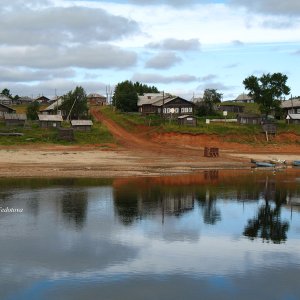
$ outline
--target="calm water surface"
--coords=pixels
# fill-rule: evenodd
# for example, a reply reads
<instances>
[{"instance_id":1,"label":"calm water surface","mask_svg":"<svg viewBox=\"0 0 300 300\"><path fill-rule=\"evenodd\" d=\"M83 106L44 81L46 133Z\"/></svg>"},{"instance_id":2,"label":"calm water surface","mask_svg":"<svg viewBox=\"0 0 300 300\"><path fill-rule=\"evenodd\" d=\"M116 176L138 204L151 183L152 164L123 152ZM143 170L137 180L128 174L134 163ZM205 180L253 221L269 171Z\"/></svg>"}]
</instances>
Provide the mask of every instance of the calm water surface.
<instances>
[{"instance_id":1,"label":"calm water surface","mask_svg":"<svg viewBox=\"0 0 300 300\"><path fill-rule=\"evenodd\" d=\"M270 172L243 172L209 171L196 175L173 177L105 180L86 179L50 180L0 180L0 207L5 208L24 209L18 213L0 212L0 300L21 300L142 299L273 299L300 300L300 171L291 170L274 174Z\"/></svg>"}]
</instances>

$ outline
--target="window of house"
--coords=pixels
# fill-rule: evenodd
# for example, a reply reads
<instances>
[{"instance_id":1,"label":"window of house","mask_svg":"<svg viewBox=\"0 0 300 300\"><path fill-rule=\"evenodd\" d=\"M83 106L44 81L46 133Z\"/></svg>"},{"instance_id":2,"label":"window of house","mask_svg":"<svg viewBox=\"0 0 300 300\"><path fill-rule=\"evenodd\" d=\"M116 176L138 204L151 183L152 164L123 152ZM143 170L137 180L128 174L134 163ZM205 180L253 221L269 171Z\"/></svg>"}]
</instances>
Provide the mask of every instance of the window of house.
<instances>
[{"instance_id":1,"label":"window of house","mask_svg":"<svg viewBox=\"0 0 300 300\"><path fill-rule=\"evenodd\" d=\"M175 113L179 113L179 108L175 108Z\"/></svg>"},{"instance_id":2,"label":"window of house","mask_svg":"<svg viewBox=\"0 0 300 300\"><path fill-rule=\"evenodd\" d=\"M170 113L170 108L167 108L167 113Z\"/></svg>"},{"instance_id":3,"label":"window of house","mask_svg":"<svg viewBox=\"0 0 300 300\"><path fill-rule=\"evenodd\" d=\"M164 115L166 112L166 108L164 108L163 111Z\"/></svg>"},{"instance_id":4,"label":"window of house","mask_svg":"<svg viewBox=\"0 0 300 300\"><path fill-rule=\"evenodd\" d=\"M193 111L192 107L190 107L187 109L189 110L187 111L192 113Z\"/></svg>"}]
</instances>

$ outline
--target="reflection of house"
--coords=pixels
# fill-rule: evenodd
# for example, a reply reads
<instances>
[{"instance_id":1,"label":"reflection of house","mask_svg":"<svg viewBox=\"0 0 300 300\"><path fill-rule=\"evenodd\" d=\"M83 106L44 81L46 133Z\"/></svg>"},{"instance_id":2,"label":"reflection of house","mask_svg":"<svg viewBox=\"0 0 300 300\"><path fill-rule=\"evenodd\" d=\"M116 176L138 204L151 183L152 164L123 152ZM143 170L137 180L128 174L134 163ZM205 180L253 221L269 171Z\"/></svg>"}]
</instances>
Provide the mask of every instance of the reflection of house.
<instances>
[{"instance_id":1,"label":"reflection of house","mask_svg":"<svg viewBox=\"0 0 300 300\"><path fill-rule=\"evenodd\" d=\"M46 115L53 115L62 114L61 109L60 111L61 104L62 106L63 98L61 97L60 96L57 100L47 107L41 110L40 111L41 114Z\"/></svg>"},{"instance_id":2,"label":"reflection of house","mask_svg":"<svg viewBox=\"0 0 300 300\"><path fill-rule=\"evenodd\" d=\"M0 104L7 105L7 106L12 105L12 99L11 99L5 95L4 94L0 94Z\"/></svg>"},{"instance_id":3,"label":"reflection of house","mask_svg":"<svg viewBox=\"0 0 300 300\"><path fill-rule=\"evenodd\" d=\"M164 203L163 202L165 212L169 214L173 214L177 215L187 211L195 209L194 208L194 198L187 195L186 196L176 197L166 197L163 199Z\"/></svg>"},{"instance_id":4,"label":"reflection of house","mask_svg":"<svg viewBox=\"0 0 300 300\"><path fill-rule=\"evenodd\" d=\"M12 109L12 108L0 103L0 119L4 119L4 115L7 114L17 113L16 112L16 110Z\"/></svg>"},{"instance_id":5,"label":"reflection of house","mask_svg":"<svg viewBox=\"0 0 300 300\"><path fill-rule=\"evenodd\" d=\"M254 103L254 100L249 96L248 95L243 93L244 94L240 94L234 101L233 99L233 102L246 103Z\"/></svg>"},{"instance_id":6,"label":"reflection of house","mask_svg":"<svg viewBox=\"0 0 300 300\"><path fill-rule=\"evenodd\" d=\"M26 114L17 114L13 113L15 114L5 114L4 117L6 126L24 126L27 119Z\"/></svg>"},{"instance_id":7,"label":"reflection of house","mask_svg":"<svg viewBox=\"0 0 300 300\"><path fill-rule=\"evenodd\" d=\"M87 96L87 100L90 105L98 105L102 106L106 105L106 97L96 93L92 93Z\"/></svg>"},{"instance_id":8,"label":"reflection of house","mask_svg":"<svg viewBox=\"0 0 300 300\"><path fill-rule=\"evenodd\" d=\"M72 120L71 123L73 129L80 131L90 131L93 125L93 122L90 120Z\"/></svg>"},{"instance_id":9,"label":"reflection of house","mask_svg":"<svg viewBox=\"0 0 300 300\"><path fill-rule=\"evenodd\" d=\"M38 115L40 126L40 127L44 128L48 128L55 127L53 128L60 127L63 120L61 115Z\"/></svg>"},{"instance_id":10,"label":"reflection of house","mask_svg":"<svg viewBox=\"0 0 300 300\"><path fill-rule=\"evenodd\" d=\"M262 116L257 114L252 114L240 113L239 115L238 113L237 119L239 124L261 124L262 120Z\"/></svg>"},{"instance_id":11,"label":"reflection of house","mask_svg":"<svg viewBox=\"0 0 300 300\"><path fill-rule=\"evenodd\" d=\"M285 114L285 115L292 114L300 114L300 98L293 98L295 99L286 100L281 102L281 108L284 110Z\"/></svg>"},{"instance_id":12,"label":"reflection of house","mask_svg":"<svg viewBox=\"0 0 300 300\"><path fill-rule=\"evenodd\" d=\"M138 103L138 108L140 113L145 114L161 114L165 117L170 117L189 114L193 114L194 112L195 104L180 97L162 93L147 93L142 96L139 96Z\"/></svg>"}]
</instances>

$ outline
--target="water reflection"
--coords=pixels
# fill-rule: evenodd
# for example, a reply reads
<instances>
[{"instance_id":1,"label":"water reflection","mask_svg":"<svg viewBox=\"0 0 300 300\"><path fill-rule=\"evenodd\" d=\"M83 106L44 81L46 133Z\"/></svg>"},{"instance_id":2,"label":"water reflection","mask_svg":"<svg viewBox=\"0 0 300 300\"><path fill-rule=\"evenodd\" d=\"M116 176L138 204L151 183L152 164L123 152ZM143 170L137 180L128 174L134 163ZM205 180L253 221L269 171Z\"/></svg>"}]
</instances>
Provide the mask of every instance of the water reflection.
<instances>
[{"instance_id":1,"label":"water reflection","mask_svg":"<svg viewBox=\"0 0 300 300\"><path fill-rule=\"evenodd\" d=\"M298 250L300 246L300 200L299 172L278 174L216 171L208 171L198 174L178 177L116 179L111 182L63 180L16 185L0 180L0 207L24 207L24 214L0 214L0 296L1 300L92 299L193 299L199 297L206 299L260 299L262 294L264 299L297 299L300 289L296 279L300 276L300 255Z\"/></svg>"}]
</instances>

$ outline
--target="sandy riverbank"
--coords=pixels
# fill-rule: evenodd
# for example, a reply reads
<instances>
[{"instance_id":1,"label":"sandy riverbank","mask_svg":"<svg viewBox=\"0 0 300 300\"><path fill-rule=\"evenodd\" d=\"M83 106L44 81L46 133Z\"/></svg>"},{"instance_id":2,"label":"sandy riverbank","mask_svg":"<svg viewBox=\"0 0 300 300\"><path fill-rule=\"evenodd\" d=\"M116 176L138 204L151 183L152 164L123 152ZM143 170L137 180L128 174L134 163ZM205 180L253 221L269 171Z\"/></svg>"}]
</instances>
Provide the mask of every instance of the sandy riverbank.
<instances>
[{"instance_id":1,"label":"sandy riverbank","mask_svg":"<svg viewBox=\"0 0 300 300\"><path fill-rule=\"evenodd\" d=\"M0 177L117 177L140 176L153 176L183 174L193 173L205 169L241 169L250 168L249 158L262 159L269 159L273 157L290 161L299 159L299 156L295 154L285 154L271 155L267 153L263 154L251 154L221 153L220 158L205 158L199 150L199 155L184 155L175 157L166 153L134 152L122 149L106 150L80 148L56 146L49 148L26 148L20 149L20 147L0 149Z\"/></svg>"}]
</instances>

